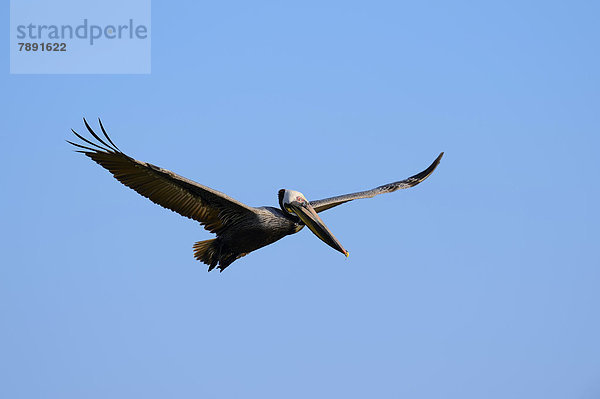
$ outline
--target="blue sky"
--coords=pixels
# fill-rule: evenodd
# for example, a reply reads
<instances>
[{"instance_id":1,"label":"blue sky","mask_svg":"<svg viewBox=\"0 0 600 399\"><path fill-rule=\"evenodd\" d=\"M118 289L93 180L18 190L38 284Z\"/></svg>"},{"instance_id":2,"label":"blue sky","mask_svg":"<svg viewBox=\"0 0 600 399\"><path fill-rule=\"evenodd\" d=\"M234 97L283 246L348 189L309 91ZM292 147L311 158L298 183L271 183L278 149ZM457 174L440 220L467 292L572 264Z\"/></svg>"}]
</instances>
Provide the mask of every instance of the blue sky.
<instances>
[{"instance_id":1,"label":"blue sky","mask_svg":"<svg viewBox=\"0 0 600 399\"><path fill-rule=\"evenodd\" d=\"M199 398L409 397L414 398L597 398L600 394L600 265L598 253L600 58L598 51L598 4L591 2L309 2L152 3L152 73L148 75L9 75L8 48L2 54L6 72L0 75L3 116L0 120L2 211L0 289L0 398ZM295 189L314 199L365 189L409 176L427 166L441 150L447 153L435 174L417 188L346 204L321 216L351 255L346 259L305 230L234 262L224 273L210 273L192 257L192 243L212 237L195 223L159 207L118 183L104 170L68 147L69 129L83 130L82 117L100 118L118 146L132 156L172 170L251 205L276 205L279 188ZM315 143L309 152L294 147L295 136Z\"/></svg>"}]
</instances>

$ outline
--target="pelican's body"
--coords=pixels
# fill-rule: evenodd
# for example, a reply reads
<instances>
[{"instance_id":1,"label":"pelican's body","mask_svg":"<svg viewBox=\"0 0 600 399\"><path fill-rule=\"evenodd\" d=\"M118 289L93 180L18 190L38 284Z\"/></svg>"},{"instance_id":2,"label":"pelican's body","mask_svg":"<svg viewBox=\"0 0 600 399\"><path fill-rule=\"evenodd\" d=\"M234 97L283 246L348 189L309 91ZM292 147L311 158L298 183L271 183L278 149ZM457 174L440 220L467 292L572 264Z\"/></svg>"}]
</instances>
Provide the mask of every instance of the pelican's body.
<instances>
[{"instance_id":1,"label":"pelican's body","mask_svg":"<svg viewBox=\"0 0 600 399\"><path fill-rule=\"evenodd\" d=\"M424 171L404 180L380 186L374 189L310 202L298 191L281 189L278 194L280 208L268 207L250 207L222 193L187 179L172 172L148 163L136 160L121 152L108 136L99 120L100 126L106 141L99 137L84 119L85 126L96 142L87 139L73 131L75 135L92 147L68 141L81 149L80 151L111 172L116 179L145 197L162 206L201 223L207 230L218 235L214 239L197 242L194 246L194 254L195 258L209 265L209 271L217 267L222 271L237 259L253 251L275 242L288 235L297 233L306 225L319 239L348 257L348 253L327 227L317 213L355 199L372 197L376 195L414 186L428 177L438 165L443 153Z\"/></svg>"},{"instance_id":2,"label":"pelican's body","mask_svg":"<svg viewBox=\"0 0 600 399\"><path fill-rule=\"evenodd\" d=\"M234 228L226 230L215 239L197 242L194 246L194 254L197 259L213 267L218 263L221 270L228 266L233 261L251 252L273 243L288 235L299 232L304 226L298 218L295 219L291 216L276 208L270 207L259 207L253 212L239 218Z\"/></svg>"}]
</instances>

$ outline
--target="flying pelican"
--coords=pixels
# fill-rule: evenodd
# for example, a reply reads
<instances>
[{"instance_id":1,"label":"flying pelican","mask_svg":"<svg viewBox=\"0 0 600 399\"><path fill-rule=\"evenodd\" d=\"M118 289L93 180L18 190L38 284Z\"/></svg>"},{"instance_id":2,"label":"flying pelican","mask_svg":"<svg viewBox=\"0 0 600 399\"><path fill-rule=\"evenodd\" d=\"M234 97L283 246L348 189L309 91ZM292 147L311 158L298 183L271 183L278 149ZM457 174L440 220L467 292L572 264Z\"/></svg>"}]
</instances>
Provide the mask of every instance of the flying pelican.
<instances>
[{"instance_id":1,"label":"flying pelican","mask_svg":"<svg viewBox=\"0 0 600 399\"><path fill-rule=\"evenodd\" d=\"M197 242L193 245L195 258L208 265L208 271L218 268L221 272L233 262L253 251L275 242L288 235L298 233L305 225L321 240L346 256L350 255L323 222L318 213L355 199L370 198L377 195L415 186L428 177L435 170L443 155L443 151L427 169L407 179L383 185L370 190L313 201L308 201L304 195L297 191L285 189L278 190L278 198L280 209L272 207L252 207L242 203L220 192L149 163L136 160L123 153L113 142L107 134L99 118L98 120L104 139L95 133L84 117L84 125L95 141L86 138L71 129L74 134L87 145L66 141L78 148L77 152L83 153L111 173L118 181L159 205L199 222L208 231L216 234L216 238Z\"/></svg>"}]
</instances>

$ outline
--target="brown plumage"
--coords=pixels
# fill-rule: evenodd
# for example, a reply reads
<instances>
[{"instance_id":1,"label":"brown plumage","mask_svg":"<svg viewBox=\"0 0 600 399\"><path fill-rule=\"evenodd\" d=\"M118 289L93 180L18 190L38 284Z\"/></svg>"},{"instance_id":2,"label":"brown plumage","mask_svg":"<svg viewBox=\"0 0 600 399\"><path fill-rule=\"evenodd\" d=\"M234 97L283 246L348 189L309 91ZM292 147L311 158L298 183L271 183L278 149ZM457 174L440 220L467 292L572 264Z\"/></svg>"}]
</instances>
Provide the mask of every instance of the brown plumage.
<instances>
[{"instance_id":1,"label":"brown plumage","mask_svg":"<svg viewBox=\"0 0 600 399\"><path fill-rule=\"evenodd\" d=\"M95 141L86 138L72 130L75 135L86 144L81 144L67 141L78 148L77 152L83 153L111 173L119 181L155 203L200 223L207 230L218 235L214 239L197 242L194 246L194 258L209 265L209 271L217 267L222 271L234 261L253 251L299 231L305 226L304 221L312 222L310 227L320 239L341 252L342 248L315 213L303 215L300 211L314 207L314 211L319 212L349 201L360 198L367 198L379 194L413 186L423 180L431 174L441 159L443 152L428 169L408 179L379 187L373 190L311 202L305 201L300 193L288 191L299 195L291 202L284 204L283 199L288 190L280 190L279 199L281 209L270 207L250 207L222 193L149 163L137 160L120 151L107 134L100 120L99 125L104 138L96 134L84 118L84 125Z\"/></svg>"}]
</instances>

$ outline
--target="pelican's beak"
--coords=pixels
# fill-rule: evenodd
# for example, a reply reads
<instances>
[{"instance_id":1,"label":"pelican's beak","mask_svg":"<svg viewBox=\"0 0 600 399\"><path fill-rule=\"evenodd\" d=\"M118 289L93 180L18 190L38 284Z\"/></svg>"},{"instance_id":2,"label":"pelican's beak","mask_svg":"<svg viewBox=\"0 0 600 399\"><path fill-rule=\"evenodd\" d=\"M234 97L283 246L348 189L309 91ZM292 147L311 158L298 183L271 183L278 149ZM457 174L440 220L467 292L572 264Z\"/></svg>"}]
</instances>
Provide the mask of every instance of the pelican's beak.
<instances>
[{"instance_id":1,"label":"pelican's beak","mask_svg":"<svg viewBox=\"0 0 600 399\"><path fill-rule=\"evenodd\" d=\"M312 206L308 203L303 204L296 201L294 201L286 205L287 209L297 215L312 232L325 243L348 257L349 253L343 247L340 243L327 227Z\"/></svg>"}]
</instances>

